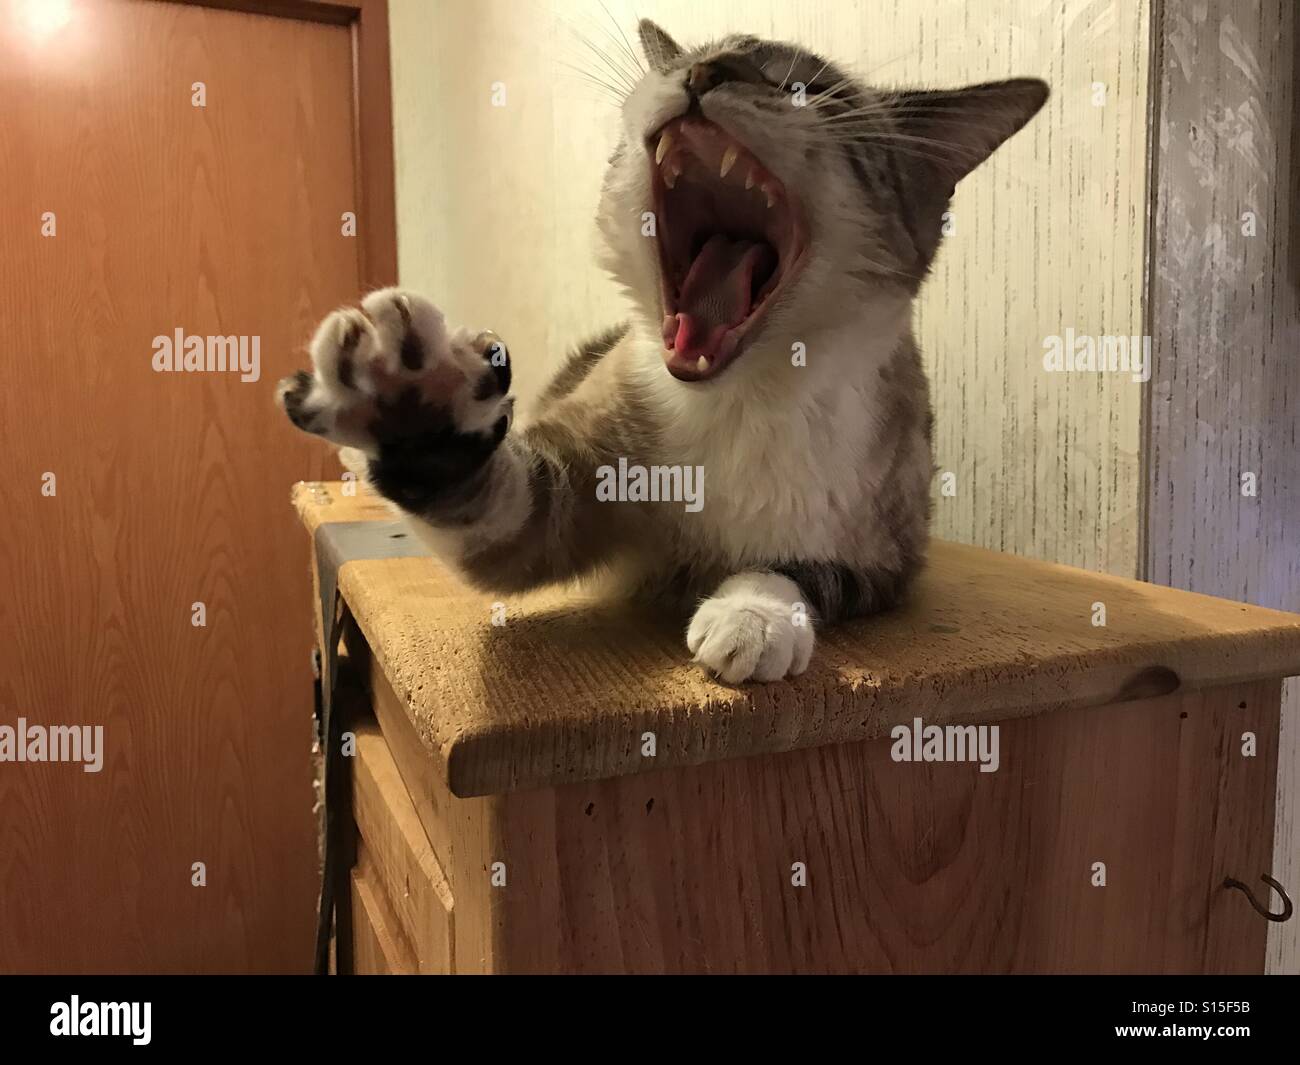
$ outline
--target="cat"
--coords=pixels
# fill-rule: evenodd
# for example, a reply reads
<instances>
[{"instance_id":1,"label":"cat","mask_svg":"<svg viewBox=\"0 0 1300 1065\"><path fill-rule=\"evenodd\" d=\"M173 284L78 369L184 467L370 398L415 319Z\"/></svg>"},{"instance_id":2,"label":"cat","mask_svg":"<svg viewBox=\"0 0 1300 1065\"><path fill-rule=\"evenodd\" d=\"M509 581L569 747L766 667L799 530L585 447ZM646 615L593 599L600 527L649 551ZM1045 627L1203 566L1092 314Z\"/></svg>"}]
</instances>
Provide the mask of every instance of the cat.
<instances>
[{"instance_id":1,"label":"cat","mask_svg":"<svg viewBox=\"0 0 1300 1065\"><path fill-rule=\"evenodd\" d=\"M474 585L503 594L615 570L633 578L632 595L664 594L694 604L684 643L695 661L724 683L768 682L803 673L812 656L815 627L888 608L899 600L923 563L929 525L932 411L911 322L914 299L936 253L955 184L1033 116L1048 98L1043 81L1018 79L942 91L881 91L864 86L819 56L789 44L736 35L688 51L648 19L638 27L648 67L621 105L621 140L608 165L600 197L601 263L621 285L635 310L630 321L578 349L542 393L528 422L515 427L509 352L493 333L451 329L431 301L400 289L382 289L324 319L311 342L312 369L281 381L276 396L295 426L363 454L371 486L402 510L423 541ZM683 471L701 472L699 507L661 498L610 499L612 469L627 496L630 469L671 491Z\"/></svg>"}]
</instances>

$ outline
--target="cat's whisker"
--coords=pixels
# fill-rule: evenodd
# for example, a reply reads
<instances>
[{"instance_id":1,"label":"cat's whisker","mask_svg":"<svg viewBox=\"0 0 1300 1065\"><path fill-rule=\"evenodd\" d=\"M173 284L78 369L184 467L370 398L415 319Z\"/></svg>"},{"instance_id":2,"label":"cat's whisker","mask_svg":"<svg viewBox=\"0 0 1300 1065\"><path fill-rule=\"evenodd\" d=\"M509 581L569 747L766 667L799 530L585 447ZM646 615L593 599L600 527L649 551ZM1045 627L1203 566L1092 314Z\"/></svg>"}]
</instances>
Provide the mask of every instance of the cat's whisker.
<instances>
[{"instance_id":1,"label":"cat's whisker","mask_svg":"<svg viewBox=\"0 0 1300 1065\"><path fill-rule=\"evenodd\" d=\"M832 144L848 149L856 148L860 152L874 145L887 147L905 156L936 161L959 159L977 163L985 157L977 148L915 137L911 142L892 139L889 134L879 135L858 134L850 136L839 135L827 138ZM924 150L933 147L934 152Z\"/></svg>"},{"instance_id":2,"label":"cat's whisker","mask_svg":"<svg viewBox=\"0 0 1300 1065\"><path fill-rule=\"evenodd\" d=\"M609 38L615 53L597 44L582 28L569 19L556 13L555 24L563 37L582 46L575 59L600 71L601 75L619 88L620 98L626 98L644 73L644 67L624 38L621 44L598 19L590 19L599 31Z\"/></svg>"},{"instance_id":3,"label":"cat's whisker","mask_svg":"<svg viewBox=\"0 0 1300 1065\"><path fill-rule=\"evenodd\" d=\"M863 81L867 81L877 73L885 68L910 57L916 53L917 49L909 49L909 50L899 53L863 72L861 76Z\"/></svg>"},{"instance_id":4,"label":"cat's whisker","mask_svg":"<svg viewBox=\"0 0 1300 1065\"><path fill-rule=\"evenodd\" d=\"M607 92L620 105L627 97L631 89L621 79L617 79L603 68L592 63L582 56L567 58L560 56L553 61L569 74L577 76Z\"/></svg>"},{"instance_id":5,"label":"cat's whisker","mask_svg":"<svg viewBox=\"0 0 1300 1065\"><path fill-rule=\"evenodd\" d=\"M562 60L557 61L568 70L570 74L579 78L601 91L602 95L609 97L616 105L621 105L626 97L626 93L606 80L595 75L585 68L581 68Z\"/></svg>"},{"instance_id":6,"label":"cat's whisker","mask_svg":"<svg viewBox=\"0 0 1300 1065\"><path fill-rule=\"evenodd\" d=\"M858 258L868 266L872 271L904 278L910 281L917 281L915 273L898 269L876 261L859 254Z\"/></svg>"},{"instance_id":7,"label":"cat's whisker","mask_svg":"<svg viewBox=\"0 0 1300 1065\"><path fill-rule=\"evenodd\" d=\"M972 148L936 143L931 145L936 151L927 151L925 147L918 147L913 144L893 143L884 138L858 137L837 137L828 139L848 156L856 156L874 146L886 147L909 159L921 159L937 163L951 163L955 160L966 161L983 159L979 152ZM1029 162L1026 168L1042 170L1041 165Z\"/></svg>"},{"instance_id":8,"label":"cat's whisker","mask_svg":"<svg viewBox=\"0 0 1300 1065\"><path fill-rule=\"evenodd\" d=\"M895 147L914 144L935 148L943 152L964 155L971 158L982 159L985 154L974 147L950 141L943 141L932 138L889 131L872 131L850 138L854 143L877 143Z\"/></svg>"},{"instance_id":9,"label":"cat's whisker","mask_svg":"<svg viewBox=\"0 0 1300 1065\"><path fill-rule=\"evenodd\" d=\"M809 109L815 112L843 103L842 99L836 95L843 89L852 85L852 81L846 78L832 85L804 104L801 109Z\"/></svg>"},{"instance_id":10,"label":"cat's whisker","mask_svg":"<svg viewBox=\"0 0 1300 1065\"><path fill-rule=\"evenodd\" d=\"M857 131L836 130L826 138L836 145L855 147L862 151L872 144L889 146L902 154L917 158L933 159L961 157L978 163L985 155L975 148L922 137L916 137L878 129ZM915 145L934 148L943 154L936 156L922 150ZM1032 161L1022 165L1032 169L1042 169L1042 165ZM1001 132L995 127L975 127L988 129L992 133Z\"/></svg>"},{"instance_id":11,"label":"cat's whisker","mask_svg":"<svg viewBox=\"0 0 1300 1065\"><path fill-rule=\"evenodd\" d=\"M1021 188L1035 188L1034 184L1024 178L1022 174L1015 172L1005 172L1003 167L996 158L986 164L990 170L998 174L1000 180ZM943 155L936 155L908 147L894 146L893 150L905 156L939 164L950 163L952 158L950 153ZM862 143L857 140L835 141L839 153L850 159L860 153L850 150L855 147L862 148ZM1031 164L1031 168L1040 171L1045 168Z\"/></svg>"},{"instance_id":12,"label":"cat's whisker","mask_svg":"<svg viewBox=\"0 0 1300 1065\"><path fill-rule=\"evenodd\" d=\"M629 59L633 69L639 77L646 73L646 67L640 56L635 52L620 23L602 0L597 0L600 6L610 20L618 34L619 41L614 41L613 35L609 34L611 39Z\"/></svg>"},{"instance_id":13,"label":"cat's whisker","mask_svg":"<svg viewBox=\"0 0 1300 1065\"><path fill-rule=\"evenodd\" d=\"M569 71L592 80L597 80L609 87L614 88L620 87L605 73L586 64L582 64L560 59L556 61L563 67Z\"/></svg>"},{"instance_id":14,"label":"cat's whisker","mask_svg":"<svg viewBox=\"0 0 1300 1065\"><path fill-rule=\"evenodd\" d=\"M837 122L850 119L878 117L882 116L897 117L905 116L909 117L948 114L968 115L969 111L964 108L930 104L909 105L903 104L885 104L877 107L866 107L829 114L822 119L826 122ZM966 125L974 125L977 123L962 123ZM986 123L986 128L993 128Z\"/></svg>"},{"instance_id":15,"label":"cat's whisker","mask_svg":"<svg viewBox=\"0 0 1300 1065\"><path fill-rule=\"evenodd\" d=\"M850 136L839 136L828 138L834 143L856 145L860 147L871 145L880 145L893 148L897 150L918 152L927 149L932 149L941 157L951 157L955 156L975 160L983 158L982 154L976 147L950 142L939 141L929 138L882 132L866 132Z\"/></svg>"},{"instance_id":16,"label":"cat's whisker","mask_svg":"<svg viewBox=\"0 0 1300 1065\"><path fill-rule=\"evenodd\" d=\"M817 80L830 64L830 60L826 59L822 64L812 78L808 79L809 83L815 82Z\"/></svg>"},{"instance_id":17,"label":"cat's whisker","mask_svg":"<svg viewBox=\"0 0 1300 1065\"><path fill-rule=\"evenodd\" d=\"M908 148L895 147L894 150L910 158L919 159L938 164L950 163L953 158L949 155L939 155ZM846 158L851 157L857 154L848 150L841 145L841 149Z\"/></svg>"},{"instance_id":18,"label":"cat's whisker","mask_svg":"<svg viewBox=\"0 0 1300 1065\"><path fill-rule=\"evenodd\" d=\"M804 54L801 49L795 49L792 54L789 66L785 75L778 89L778 93L784 91L796 64L801 56Z\"/></svg>"},{"instance_id":19,"label":"cat's whisker","mask_svg":"<svg viewBox=\"0 0 1300 1065\"><path fill-rule=\"evenodd\" d=\"M635 80L601 48L581 34L577 34L579 39L594 55L619 84L623 85L626 94L631 92L635 87Z\"/></svg>"}]
</instances>

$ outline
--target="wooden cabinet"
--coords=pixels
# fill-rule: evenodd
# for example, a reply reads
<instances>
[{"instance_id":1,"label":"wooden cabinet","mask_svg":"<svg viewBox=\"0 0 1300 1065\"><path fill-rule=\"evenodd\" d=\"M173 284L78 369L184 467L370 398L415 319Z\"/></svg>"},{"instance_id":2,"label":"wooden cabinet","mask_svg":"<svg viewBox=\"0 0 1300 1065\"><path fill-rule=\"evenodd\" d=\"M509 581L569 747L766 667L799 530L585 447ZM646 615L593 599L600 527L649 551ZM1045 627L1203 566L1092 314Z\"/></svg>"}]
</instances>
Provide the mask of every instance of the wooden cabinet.
<instances>
[{"instance_id":1,"label":"wooden cabinet","mask_svg":"<svg viewBox=\"0 0 1300 1065\"><path fill-rule=\"evenodd\" d=\"M493 625L495 598L466 589L430 558L351 560L339 569L339 586L360 628L348 658L366 682L368 710L357 724L352 779L357 861L351 877L351 943L357 972L1262 972L1267 924L1224 878L1256 884L1271 865L1280 678L1300 671L1300 617L956 545L936 543L915 596L893 613L824 632L810 671L793 682L733 689L713 683L688 664L672 621L546 592L505 603L505 624ZM374 498L342 499L335 487L330 505L304 490L296 498L306 524L390 517ZM925 727L938 727L938 761L900 757L924 754ZM921 722L921 741L895 733Z\"/></svg>"},{"instance_id":2,"label":"wooden cabinet","mask_svg":"<svg viewBox=\"0 0 1300 1065\"><path fill-rule=\"evenodd\" d=\"M352 726L356 737L356 752L352 778L352 812L356 829L355 840L356 862L352 875L353 922L356 928L355 961L357 972L444 973L452 971L451 946L452 897L447 877L429 841L382 732L373 721L358 721Z\"/></svg>"}]
</instances>

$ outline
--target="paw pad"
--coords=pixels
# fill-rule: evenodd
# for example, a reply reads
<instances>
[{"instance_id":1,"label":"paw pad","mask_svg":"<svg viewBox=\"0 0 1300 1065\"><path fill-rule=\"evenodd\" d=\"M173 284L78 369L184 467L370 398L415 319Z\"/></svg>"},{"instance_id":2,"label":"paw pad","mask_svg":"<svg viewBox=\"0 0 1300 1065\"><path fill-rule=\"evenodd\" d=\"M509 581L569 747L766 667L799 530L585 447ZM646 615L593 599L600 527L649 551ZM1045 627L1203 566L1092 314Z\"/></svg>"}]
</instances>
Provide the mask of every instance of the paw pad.
<instances>
[{"instance_id":1,"label":"paw pad","mask_svg":"<svg viewBox=\"0 0 1300 1065\"><path fill-rule=\"evenodd\" d=\"M422 296L388 288L368 295L360 307L337 310L319 326L311 344L312 372L300 372L280 382L276 399L296 427L373 455L382 447L424 436L431 431L480 434L500 440L497 427L510 416L510 365L504 344L490 331L473 335L463 330L449 336L442 313Z\"/></svg>"}]
</instances>

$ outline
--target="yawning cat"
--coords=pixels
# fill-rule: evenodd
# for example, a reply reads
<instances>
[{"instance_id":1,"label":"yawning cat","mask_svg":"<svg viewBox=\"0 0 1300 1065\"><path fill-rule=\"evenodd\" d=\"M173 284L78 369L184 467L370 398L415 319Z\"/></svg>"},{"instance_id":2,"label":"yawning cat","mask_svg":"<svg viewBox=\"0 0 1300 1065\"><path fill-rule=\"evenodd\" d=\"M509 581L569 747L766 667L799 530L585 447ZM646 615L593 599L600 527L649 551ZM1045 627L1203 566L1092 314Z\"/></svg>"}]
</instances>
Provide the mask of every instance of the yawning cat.
<instances>
[{"instance_id":1,"label":"yawning cat","mask_svg":"<svg viewBox=\"0 0 1300 1065\"><path fill-rule=\"evenodd\" d=\"M408 514L417 533L473 584L505 593L613 569L636 576L636 594L677 593L697 603L685 639L694 659L727 683L775 680L804 671L813 649L813 626L894 604L923 561L929 509L931 410L911 323L913 302L935 254L954 184L1034 115L1048 95L1045 83L1027 78L946 91L884 91L868 88L802 48L739 35L688 51L645 20L639 29L649 68L622 104L622 140L608 166L599 213L607 267L633 301L634 319L577 351L544 391L526 426L514 426L506 348L490 334L450 330L429 300L397 289L379 291L325 319L310 345L314 371L281 381L278 397L295 426L364 453L372 486ZM691 474L699 506L665 498Z\"/></svg>"}]
</instances>

